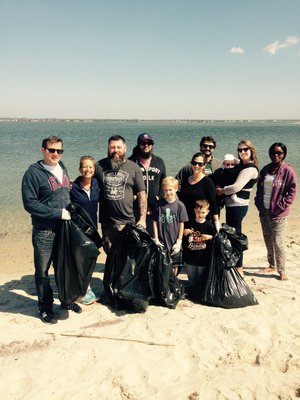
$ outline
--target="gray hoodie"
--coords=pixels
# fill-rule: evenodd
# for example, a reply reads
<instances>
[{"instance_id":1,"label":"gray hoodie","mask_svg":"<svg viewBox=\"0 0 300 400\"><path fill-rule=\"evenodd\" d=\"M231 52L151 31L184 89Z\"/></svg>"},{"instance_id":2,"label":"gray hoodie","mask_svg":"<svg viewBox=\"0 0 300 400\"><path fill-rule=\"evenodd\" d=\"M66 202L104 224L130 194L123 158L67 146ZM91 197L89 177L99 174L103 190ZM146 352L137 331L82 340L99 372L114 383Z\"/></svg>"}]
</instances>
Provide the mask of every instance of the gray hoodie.
<instances>
[{"instance_id":1,"label":"gray hoodie","mask_svg":"<svg viewBox=\"0 0 300 400\"><path fill-rule=\"evenodd\" d=\"M63 163L59 161L59 165L63 168L63 181L62 183L50 172L45 169L42 165L42 160L31 165L25 173L22 182L22 194L23 204L26 211L31 214L32 221L32 225L38 229L59 229L61 224L62 210L64 208L70 203L70 198L69 193L70 189L70 185L68 173Z\"/></svg>"}]
</instances>

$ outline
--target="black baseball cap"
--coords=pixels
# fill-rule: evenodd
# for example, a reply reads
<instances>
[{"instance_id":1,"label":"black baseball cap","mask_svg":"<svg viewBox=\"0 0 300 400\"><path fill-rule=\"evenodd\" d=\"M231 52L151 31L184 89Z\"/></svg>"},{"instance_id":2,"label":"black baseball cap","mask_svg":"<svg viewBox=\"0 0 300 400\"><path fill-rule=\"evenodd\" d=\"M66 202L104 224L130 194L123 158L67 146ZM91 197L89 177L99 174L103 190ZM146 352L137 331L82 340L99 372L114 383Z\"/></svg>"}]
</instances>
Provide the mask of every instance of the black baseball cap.
<instances>
[{"instance_id":1,"label":"black baseball cap","mask_svg":"<svg viewBox=\"0 0 300 400\"><path fill-rule=\"evenodd\" d=\"M145 133L143 133L139 135L137 141L138 144L142 144L140 143L147 141L152 143L150 144L154 144L154 141L150 134Z\"/></svg>"}]
</instances>

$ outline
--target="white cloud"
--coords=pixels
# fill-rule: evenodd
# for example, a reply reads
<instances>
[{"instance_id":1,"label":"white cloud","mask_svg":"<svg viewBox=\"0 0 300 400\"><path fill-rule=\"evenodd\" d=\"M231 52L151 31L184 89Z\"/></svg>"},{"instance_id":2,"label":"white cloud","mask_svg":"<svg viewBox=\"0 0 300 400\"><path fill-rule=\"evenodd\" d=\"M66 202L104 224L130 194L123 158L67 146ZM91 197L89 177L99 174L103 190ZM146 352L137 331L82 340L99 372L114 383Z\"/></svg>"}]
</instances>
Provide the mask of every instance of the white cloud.
<instances>
[{"instance_id":1,"label":"white cloud","mask_svg":"<svg viewBox=\"0 0 300 400\"><path fill-rule=\"evenodd\" d=\"M299 43L300 39L299 37L293 36L287 36L286 41L288 43L291 45Z\"/></svg>"},{"instance_id":2,"label":"white cloud","mask_svg":"<svg viewBox=\"0 0 300 400\"><path fill-rule=\"evenodd\" d=\"M263 49L264 51L269 53L272 55L274 55L281 49L287 48L292 46L298 44L300 40L299 37L293 36L287 36L285 41L281 42L280 43L277 39L275 42L269 44Z\"/></svg>"},{"instance_id":3,"label":"white cloud","mask_svg":"<svg viewBox=\"0 0 300 400\"><path fill-rule=\"evenodd\" d=\"M239 47L232 47L230 51L231 53L236 54L244 54L245 52L245 50L243 48Z\"/></svg>"}]
</instances>

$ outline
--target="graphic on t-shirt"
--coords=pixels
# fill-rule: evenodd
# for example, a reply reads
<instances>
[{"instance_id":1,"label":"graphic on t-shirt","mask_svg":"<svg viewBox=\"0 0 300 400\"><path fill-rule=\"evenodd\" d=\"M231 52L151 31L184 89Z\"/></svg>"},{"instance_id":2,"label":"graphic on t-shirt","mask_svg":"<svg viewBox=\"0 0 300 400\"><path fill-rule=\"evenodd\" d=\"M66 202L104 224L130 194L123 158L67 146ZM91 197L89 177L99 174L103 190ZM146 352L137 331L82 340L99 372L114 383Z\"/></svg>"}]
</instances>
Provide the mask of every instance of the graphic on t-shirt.
<instances>
[{"instance_id":1,"label":"graphic on t-shirt","mask_svg":"<svg viewBox=\"0 0 300 400\"><path fill-rule=\"evenodd\" d=\"M165 213L161 214L160 218L159 216L159 221L164 224L165 223L169 224L173 223L173 222L176 217L176 215L172 214L170 208L166 208L165 211Z\"/></svg>"},{"instance_id":2,"label":"graphic on t-shirt","mask_svg":"<svg viewBox=\"0 0 300 400\"><path fill-rule=\"evenodd\" d=\"M194 231L196 232L192 232L189 236L188 241L189 242L188 247L189 250L202 250L206 248L206 244L203 240L199 231Z\"/></svg>"},{"instance_id":3,"label":"graphic on t-shirt","mask_svg":"<svg viewBox=\"0 0 300 400\"><path fill-rule=\"evenodd\" d=\"M110 200L120 200L125 198L125 188L129 174L126 172L121 170L115 171L109 170L111 171L108 171L104 172L104 197Z\"/></svg>"}]
</instances>

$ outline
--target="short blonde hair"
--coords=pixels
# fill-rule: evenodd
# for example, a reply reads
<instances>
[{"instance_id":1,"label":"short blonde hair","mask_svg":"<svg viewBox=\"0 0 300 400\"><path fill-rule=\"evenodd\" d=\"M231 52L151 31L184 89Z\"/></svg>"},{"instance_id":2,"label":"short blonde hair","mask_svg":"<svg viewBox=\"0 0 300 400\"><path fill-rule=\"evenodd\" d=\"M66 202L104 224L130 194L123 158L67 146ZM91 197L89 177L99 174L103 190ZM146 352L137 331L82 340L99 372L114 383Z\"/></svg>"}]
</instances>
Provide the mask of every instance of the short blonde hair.
<instances>
[{"instance_id":1,"label":"short blonde hair","mask_svg":"<svg viewBox=\"0 0 300 400\"><path fill-rule=\"evenodd\" d=\"M176 190L177 192L179 185L179 183L177 179L171 176L166 176L162 181L162 185L161 183L162 188L167 187L165 186L170 186Z\"/></svg>"}]
</instances>

